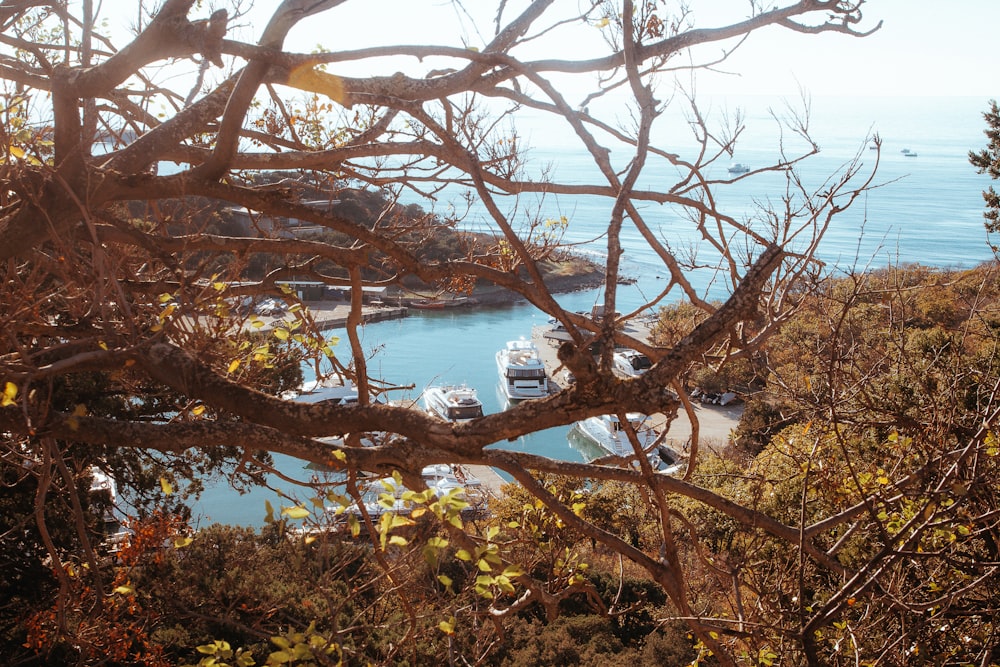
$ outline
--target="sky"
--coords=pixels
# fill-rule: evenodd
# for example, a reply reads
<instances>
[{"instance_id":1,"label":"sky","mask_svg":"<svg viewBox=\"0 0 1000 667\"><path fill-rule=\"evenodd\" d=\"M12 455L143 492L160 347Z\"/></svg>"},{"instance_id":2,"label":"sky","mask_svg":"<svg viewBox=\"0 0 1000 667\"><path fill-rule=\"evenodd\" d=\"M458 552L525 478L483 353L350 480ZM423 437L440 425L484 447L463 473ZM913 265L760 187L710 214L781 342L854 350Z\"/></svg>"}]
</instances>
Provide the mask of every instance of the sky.
<instances>
[{"instance_id":1,"label":"sky","mask_svg":"<svg viewBox=\"0 0 1000 667\"><path fill-rule=\"evenodd\" d=\"M994 39L1000 20L1000 0L869 0L864 5L866 29L883 20L883 27L871 36L861 39L838 34L808 35L771 27L753 34L724 68L736 74L698 74L698 93L793 95L802 87L815 96L974 96L986 98L1000 97L1000 77ZM468 28L471 22L446 0L419 2L412 0L354 0L309 20L286 44L297 50L310 50L319 43L332 50L360 48L377 43L427 44L438 43L461 46L461 24ZM701 28L728 17L746 16L748 0L690 0ZM596 29L583 29L575 38L559 42L559 54L592 53L602 45ZM463 0L466 11L484 11L497 5L488 0ZM581 4L571 0L557 0L554 6L574 9ZM483 43L474 33L466 32L470 44ZM378 24L372 25L372 7L379 7ZM507 7L523 6L525 0L510 0ZM409 74L413 61L399 68ZM359 25L372 27L364 30L351 29ZM553 56L550 40L547 57ZM488 38L490 25L483 27Z\"/></svg>"}]
</instances>

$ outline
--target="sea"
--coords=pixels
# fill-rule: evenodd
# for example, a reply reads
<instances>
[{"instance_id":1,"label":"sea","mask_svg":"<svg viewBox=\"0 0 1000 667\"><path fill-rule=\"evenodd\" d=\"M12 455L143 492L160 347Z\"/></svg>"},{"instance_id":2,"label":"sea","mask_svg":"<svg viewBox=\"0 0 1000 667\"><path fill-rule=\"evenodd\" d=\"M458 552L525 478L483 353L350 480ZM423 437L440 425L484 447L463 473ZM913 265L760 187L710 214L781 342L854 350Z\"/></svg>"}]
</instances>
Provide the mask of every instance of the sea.
<instances>
[{"instance_id":1,"label":"sea","mask_svg":"<svg viewBox=\"0 0 1000 667\"><path fill-rule=\"evenodd\" d=\"M837 217L823 239L818 255L832 273L909 262L944 268L968 268L995 258L984 228L982 193L992 182L969 164L968 153L986 148L984 113L990 100L983 98L814 98L808 102L811 112L810 131L821 152L799 166L805 187L819 191L828 187L827 178L857 158L867 172L879 159L873 185L849 210ZM407 318L368 324L360 330L371 376L414 389L395 393L393 400L418 400L423 387L441 383L466 383L477 389L488 414L504 409L494 355L509 339L530 338L533 326L547 324L547 316L525 302L509 305L440 311L411 310ZM804 102L751 96L738 99L710 98L701 109L710 119L743 114L746 128L732 157L727 155L713 167L714 177L725 178L730 162L743 162L753 169L777 160L782 149L790 154L804 145L795 134L779 132L776 121ZM605 255L602 235L610 210L610 203L591 197L523 197L500 201L504 210L542 218L567 218L564 241L599 260ZM531 164L570 184L600 182L588 155L579 150L568 131L529 121L517 130ZM266 500L277 510L293 502L267 488L240 495L224 479L211 480L193 510L196 527L217 523L251 526L263 525ZM623 234L623 274L635 279L634 284L619 286L619 311L635 308L666 287L664 268L635 232ZM761 203L780 203L786 183L775 173L742 180L719 195L720 206L739 219L754 217ZM530 452L564 460L585 460L565 428L552 429L493 446ZM688 221L667 206L648 204L641 206L647 222L674 248L697 241ZM494 230L482 205L468 206L447 190L434 201L412 200L440 214L468 210L460 225L472 231ZM681 111L667 111L678 114L667 130L654 136L665 149L680 152L696 149ZM562 307L585 312L604 298L600 289L558 295ZM278 455L274 462L285 476L307 480L315 473L300 461ZM694 281L709 298L725 297L725 286L710 272ZM676 174L651 169L646 185L669 185ZM305 495L286 481L273 476L269 481L284 494ZM618 169L627 165L627 151L611 151ZM340 336L346 356L346 335L335 330L329 333ZM877 135L882 151L868 149Z\"/></svg>"}]
</instances>

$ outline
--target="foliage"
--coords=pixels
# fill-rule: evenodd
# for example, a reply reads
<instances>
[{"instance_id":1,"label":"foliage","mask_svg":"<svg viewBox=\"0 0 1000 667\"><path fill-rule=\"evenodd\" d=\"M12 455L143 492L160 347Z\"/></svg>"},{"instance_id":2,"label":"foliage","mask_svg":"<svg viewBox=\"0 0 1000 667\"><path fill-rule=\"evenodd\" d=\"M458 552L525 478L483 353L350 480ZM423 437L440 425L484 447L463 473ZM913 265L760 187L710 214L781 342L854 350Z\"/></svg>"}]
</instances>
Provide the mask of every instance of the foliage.
<instances>
[{"instance_id":1,"label":"foliage","mask_svg":"<svg viewBox=\"0 0 1000 667\"><path fill-rule=\"evenodd\" d=\"M970 163L977 168L978 173L985 173L995 180L1000 177L1000 110L995 100L990 100L990 109L983 114L987 127L985 131L988 140L986 149L978 151L970 151L969 156ZM986 208L984 215L986 219L986 227L989 232L996 232L1000 227L1000 198L991 185L983 192Z\"/></svg>"},{"instance_id":2,"label":"foliage","mask_svg":"<svg viewBox=\"0 0 1000 667\"><path fill-rule=\"evenodd\" d=\"M815 630L840 622L836 593L802 630L802 612L766 597L771 577L828 587L845 574L826 550L842 523L803 538L796 515L757 492L693 476L704 462L692 459L689 481L605 464L571 464L489 445L608 412L676 413L690 368L749 362L800 306L822 270L813 253L833 217L862 197L872 182L857 154L817 192L806 189L796 169L817 152L805 111L785 115L780 155L759 173L785 180L780 208L736 216L723 195L734 179L716 178L746 131L743 115L719 119L682 92L666 102L653 97L662 77L720 66L752 32L769 28L866 35L862 3L787 2L703 19L715 29L694 30L695 9L663 3L497 3L496 12L467 2L453 31L432 2L426 8L436 44L296 52L300 26L344 25L338 0L226 3L211 10L195 0L167 0L123 15L101 4L7 3L1 8L4 132L0 224L0 295L3 462L19 488L4 548L26 573L47 563L58 581L31 600L29 641L40 657L89 665L105 650L117 661L205 660L318 662L328 655L377 663L484 662L514 618L544 618L553 629L552 654L596 661L598 646L572 655L562 639L593 631L623 656L654 621L641 614L619 626L583 615L555 626L561 610L583 604L608 612L588 557L616 560L663 591L662 618L685 620L698 656L733 665L747 649L816 657ZM419 285L458 290L485 283L525 299L567 329L559 359L577 380L558 394L461 424L448 424L410 406L372 402L370 385L383 386L360 336L363 287ZM865 451L899 436L920 445L919 466L969 439L993 400L974 372L953 373L974 347L982 374L991 375L987 325L962 334L932 318L973 321L936 298L905 305L929 324L896 338L887 408L869 419L864 394L825 370L853 343L876 342L877 302L845 319L859 338L817 339L817 324L799 324L798 336L815 347L805 361L775 353L770 376L800 402L847 392L839 417L865 418ZM563 240L578 214L548 214L545 198L583 196L604 202L604 313L616 313L623 238L640 238L661 261L667 287L634 312L595 320L558 306L542 268L564 254ZM305 480L302 501L272 520L271 550L234 531L189 536L182 527L185 501L209 475L226 475L237 487L260 482L276 453L332 469L345 484L335 491ZM423 466L444 462L497 467L516 479L524 495L498 511L507 521L479 528L456 493L437 498L420 480ZM94 466L113 476L136 519L134 548L117 565L102 558L88 532L98 515L88 507L86 478ZM729 572L677 537L698 534L684 516L720 512L737 548L763 541L775 560ZM534 162L521 130L541 114L594 162L584 183ZM351 288L351 313L343 344L328 337L286 287L291 279ZM288 398L303 369L358 386L358 405L304 404ZM331 507L367 552L288 541L280 526L299 520L322 533ZM808 463L805 426L762 469L784 473L776 495L790 500L810 481L787 462ZM648 344L631 337L628 320L681 297L688 302L672 330ZM373 517L357 486L371 472L406 483L409 514L384 497ZM654 366L636 380L615 377L610 353L617 345L642 347ZM732 595L754 585L759 608L781 612L761 625L745 625ZM700 242L684 252L647 217L651 202ZM286 300L289 314L276 322L247 312L246 305L267 295ZM461 212L474 202L485 214L486 238L438 231L471 227ZM696 287L702 270L726 277L726 297L712 301ZM668 106L686 113L688 138L661 129ZM957 417L929 435L902 427L927 415ZM918 506L880 497L868 504L909 518ZM880 352L857 348L857 367L881 373ZM840 429L817 429L826 448L847 447ZM877 495L881 487L855 480L851 502ZM816 502L815 519L844 499L799 494ZM960 509L987 508L988 496L968 493ZM622 484L629 511L617 513L612 482ZM956 522L955 510L937 504L933 520ZM590 45L578 57L563 49L570 42ZM889 481L901 485L911 470L898 467ZM877 573L882 562L870 560L858 572ZM153 547L156 536L175 539L170 548ZM570 100L578 80L591 92ZM378 446L360 446L360 434L371 434ZM955 388L952 403L934 393ZM622 108L635 122L621 129Z\"/></svg>"}]
</instances>

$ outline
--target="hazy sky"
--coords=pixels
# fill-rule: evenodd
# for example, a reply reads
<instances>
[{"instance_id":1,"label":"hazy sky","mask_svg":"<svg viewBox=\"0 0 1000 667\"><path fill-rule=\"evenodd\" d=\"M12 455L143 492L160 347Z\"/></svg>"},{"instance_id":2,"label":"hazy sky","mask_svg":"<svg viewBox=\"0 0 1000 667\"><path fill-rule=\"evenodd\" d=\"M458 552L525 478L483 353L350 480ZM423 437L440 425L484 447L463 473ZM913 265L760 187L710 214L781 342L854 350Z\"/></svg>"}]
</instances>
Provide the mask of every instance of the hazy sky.
<instances>
[{"instance_id":1,"label":"hazy sky","mask_svg":"<svg viewBox=\"0 0 1000 667\"><path fill-rule=\"evenodd\" d=\"M772 27L753 34L724 69L739 76L698 75L699 93L730 93L795 94L800 84L813 95L922 95L1000 97L1000 62L994 40L1000 21L1000 0L869 0L865 6L865 29L883 20L883 28L870 37L859 39L837 34L807 35ZM409 0L370 0L348 3L311 19L285 45L295 50L308 50L320 44L331 50L359 48L377 43L425 44L442 43L461 46L459 36L470 23L446 0L432 0L426 3ZM747 0L690 0L699 27L710 27L721 18L746 16ZM584 49L591 53L601 45L597 28L583 28L579 39L561 41L560 48L567 56ZM488 0L464 0L467 11L478 11L497 6ZM555 6L573 10L579 5L571 0L559 0ZM512 0L508 1L508 17L524 3ZM481 45L484 40L473 35L466 38L471 44ZM487 23L483 28L488 39L491 26ZM379 12L373 24L372 10ZM549 42L547 57L553 56ZM399 68L411 73L406 65Z\"/></svg>"},{"instance_id":2,"label":"hazy sky","mask_svg":"<svg viewBox=\"0 0 1000 667\"><path fill-rule=\"evenodd\" d=\"M873 35L860 39L834 34L814 36L773 29L753 35L735 61L745 76L727 83L745 92L790 93L800 80L814 95L922 95L995 97L1000 95L1000 56L996 48L996 31L1000 26L1000 0L872 0L865 7L866 24L873 25L881 18L884 26Z\"/></svg>"}]
</instances>

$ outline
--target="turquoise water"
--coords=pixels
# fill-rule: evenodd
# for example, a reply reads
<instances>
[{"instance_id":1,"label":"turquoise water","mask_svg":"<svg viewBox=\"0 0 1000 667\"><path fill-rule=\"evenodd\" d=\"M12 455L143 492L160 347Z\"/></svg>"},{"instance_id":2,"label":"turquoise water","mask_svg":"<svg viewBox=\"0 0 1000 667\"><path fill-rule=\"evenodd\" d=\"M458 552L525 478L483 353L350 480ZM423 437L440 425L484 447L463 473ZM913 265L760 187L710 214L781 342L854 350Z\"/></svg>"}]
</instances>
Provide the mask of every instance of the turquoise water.
<instances>
[{"instance_id":1,"label":"turquoise water","mask_svg":"<svg viewBox=\"0 0 1000 667\"><path fill-rule=\"evenodd\" d=\"M883 266L890 262L916 262L943 267L969 267L992 258L983 227L981 191L991 182L968 165L968 150L979 150L985 142L982 115L986 100L960 99L815 101L815 132L823 152L802 168L804 180L818 188L823 179L859 151L866 164L875 159L864 143L870 131L878 132L884 139L882 160L876 182L880 184L833 224L819 253L831 266ZM362 330L363 344L370 355L369 374L399 385L414 385L415 389L393 398L416 400L428 384L465 382L477 388L486 413L498 412L502 406L494 355L508 340L530 336L533 326L546 323L547 317L526 303L502 307L449 311L414 311L405 319L366 325ZM201 523L262 524L265 498L280 507L281 503L271 492L258 490L242 498L223 483L212 486L195 509ZM664 288L663 269L634 232L625 231L623 273L638 278L635 285L621 287L619 311L631 309ZM566 240L580 243L596 238L607 221L610 204L590 197L546 199L543 210L549 215L566 215L571 219ZM775 156L776 145L762 100L749 100L747 139L732 159L758 166ZM540 135L549 140L533 151L532 157L551 164L562 180L585 182L593 180L587 160L560 147L557 134ZM566 460L582 460L583 456L569 445L566 428L558 428L497 445ZM783 181L769 175L746 181L722 195L722 202L733 214L752 212L754 200L781 196ZM649 221L664 239L676 244L692 238L675 210L650 204L644 208ZM595 290L559 296L562 306L587 312L603 296ZM298 461L276 456L279 468L287 475L308 478L311 473ZM489 229L482 211L473 210L465 225L476 230ZM598 240L582 247L599 256L603 247ZM918 157L905 157L902 148L918 153ZM708 276L699 285L708 290Z\"/></svg>"}]
</instances>

